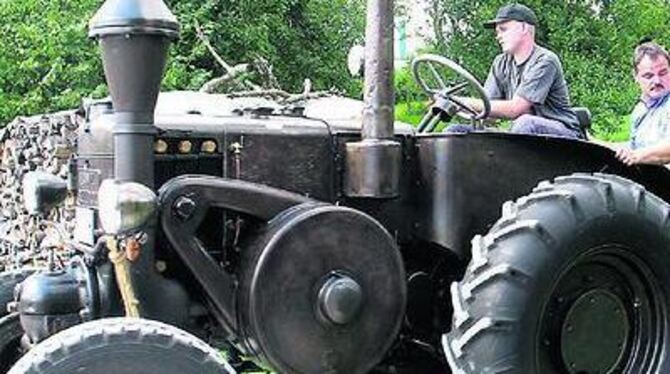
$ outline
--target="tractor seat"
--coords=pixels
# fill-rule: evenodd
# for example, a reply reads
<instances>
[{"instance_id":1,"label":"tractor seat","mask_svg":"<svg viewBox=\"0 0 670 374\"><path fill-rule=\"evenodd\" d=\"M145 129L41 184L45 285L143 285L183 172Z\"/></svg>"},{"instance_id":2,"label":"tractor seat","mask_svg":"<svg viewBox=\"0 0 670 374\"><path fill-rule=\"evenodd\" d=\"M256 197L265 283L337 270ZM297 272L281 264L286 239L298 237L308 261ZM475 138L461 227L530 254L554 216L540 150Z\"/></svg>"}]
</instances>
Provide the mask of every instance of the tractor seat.
<instances>
[{"instance_id":1,"label":"tractor seat","mask_svg":"<svg viewBox=\"0 0 670 374\"><path fill-rule=\"evenodd\" d=\"M588 138L588 132L591 128L592 122L592 118L591 113L589 109L585 107L575 107L573 109L576 114L580 128L584 134L585 138Z\"/></svg>"}]
</instances>

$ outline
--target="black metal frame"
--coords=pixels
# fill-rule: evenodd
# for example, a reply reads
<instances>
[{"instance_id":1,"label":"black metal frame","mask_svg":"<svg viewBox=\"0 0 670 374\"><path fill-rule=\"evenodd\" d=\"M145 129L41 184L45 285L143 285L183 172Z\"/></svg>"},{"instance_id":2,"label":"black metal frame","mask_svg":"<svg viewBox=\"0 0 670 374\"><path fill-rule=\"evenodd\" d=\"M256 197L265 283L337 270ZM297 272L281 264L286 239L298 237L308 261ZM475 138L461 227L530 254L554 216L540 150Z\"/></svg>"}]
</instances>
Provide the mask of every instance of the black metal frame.
<instances>
[{"instance_id":1,"label":"black metal frame","mask_svg":"<svg viewBox=\"0 0 670 374\"><path fill-rule=\"evenodd\" d=\"M541 181L578 172L590 173L599 172L619 175L640 183L665 200L670 202L670 171L662 167L651 166L627 167L616 159L612 150L593 143L562 138L514 134L498 132L482 132L467 134L445 134L418 136L416 140L417 158L414 166L418 172L418 187L414 193L417 197L417 235L421 239L438 245L455 253L463 259L469 259L470 240L474 235L485 233L500 216L500 209L504 202L515 199L526 194Z\"/></svg>"},{"instance_id":2,"label":"black metal frame","mask_svg":"<svg viewBox=\"0 0 670 374\"><path fill-rule=\"evenodd\" d=\"M201 285L220 313L222 326L233 336L238 334L236 303L235 295L236 281L232 275L225 272L217 262L210 256L197 238L196 233L210 208L220 208L253 216L266 221L292 206L312 201L314 201L301 195L253 183L206 176L186 176L173 178L159 190L162 228L173 247Z\"/></svg>"}]
</instances>

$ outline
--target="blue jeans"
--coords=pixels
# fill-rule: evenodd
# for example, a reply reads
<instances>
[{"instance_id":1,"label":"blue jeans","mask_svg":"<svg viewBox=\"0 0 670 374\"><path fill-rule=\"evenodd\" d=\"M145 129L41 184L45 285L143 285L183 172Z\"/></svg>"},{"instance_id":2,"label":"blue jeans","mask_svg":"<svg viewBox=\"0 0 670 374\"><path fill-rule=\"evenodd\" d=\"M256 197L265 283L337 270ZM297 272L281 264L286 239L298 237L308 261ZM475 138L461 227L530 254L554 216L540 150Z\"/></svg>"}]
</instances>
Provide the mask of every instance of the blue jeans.
<instances>
[{"instance_id":1,"label":"blue jeans","mask_svg":"<svg viewBox=\"0 0 670 374\"><path fill-rule=\"evenodd\" d=\"M520 134L545 135L578 139L584 138L581 132L569 128L559 121L552 120L537 116L526 114L515 119L509 132ZM465 124L455 124L447 127L445 132L452 133L468 133L474 131L474 126Z\"/></svg>"}]
</instances>

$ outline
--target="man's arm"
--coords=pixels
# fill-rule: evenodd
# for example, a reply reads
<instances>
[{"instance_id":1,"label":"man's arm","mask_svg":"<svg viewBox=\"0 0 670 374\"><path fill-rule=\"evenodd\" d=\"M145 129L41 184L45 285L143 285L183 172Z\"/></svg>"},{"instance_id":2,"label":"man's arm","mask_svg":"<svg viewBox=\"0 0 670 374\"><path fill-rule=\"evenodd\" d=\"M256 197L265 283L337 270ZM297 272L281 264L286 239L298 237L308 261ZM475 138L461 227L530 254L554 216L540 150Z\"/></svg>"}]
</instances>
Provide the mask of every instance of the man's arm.
<instances>
[{"instance_id":1,"label":"man's arm","mask_svg":"<svg viewBox=\"0 0 670 374\"><path fill-rule=\"evenodd\" d=\"M532 103L528 100L516 94L511 100L491 100L491 110L489 117L515 120L522 115L531 113ZM468 106L475 111L479 112L483 111L483 104L482 100L478 99L462 97L458 97L457 100Z\"/></svg>"},{"instance_id":2,"label":"man's arm","mask_svg":"<svg viewBox=\"0 0 670 374\"><path fill-rule=\"evenodd\" d=\"M652 164L661 165L670 164L670 141L665 137L656 144L646 147L636 149L632 149L636 134L644 118L649 118L644 116L647 109L645 104L641 102L636 105L631 115L630 136L630 143L616 150L616 157L628 166L639 164Z\"/></svg>"},{"instance_id":3,"label":"man's arm","mask_svg":"<svg viewBox=\"0 0 670 374\"><path fill-rule=\"evenodd\" d=\"M663 142L656 145L634 150L627 148L622 148L618 150L616 154L617 158L627 165L644 164L664 165L670 163L670 142Z\"/></svg>"},{"instance_id":4,"label":"man's arm","mask_svg":"<svg viewBox=\"0 0 670 374\"><path fill-rule=\"evenodd\" d=\"M504 55L498 55L491 65L487 78L484 84L484 91L491 101L491 112L489 117L494 118L515 119L524 114L531 112L532 103L528 100L516 94L512 100L505 100L504 88L502 83L498 78L501 74L499 70ZM461 102L477 112L483 111L483 104L482 100L464 97L455 98Z\"/></svg>"},{"instance_id":5,"label":"man's arm","mask_svg":"<svg viewBox=\"0 0 670 374\"><path fill-rule=\"evenodd\" d=\"M521 83L517 88L511 100L491 100L491 112L489 117L515 120L522 115L527 114L531 114L533 105L543 103L546 99L552 86L552 84L558 71L557 62L550 59L546 59L529 66L528 66ZM470 98L456 98L476 111L480 113L483 109L483 104L481 100ZM487 80L486 91L489 92L491 87L490 82L494 73L492 69ZM498 99L498 97L492 97L489 95L492 99Z\"/></svg>"}]
</instances>

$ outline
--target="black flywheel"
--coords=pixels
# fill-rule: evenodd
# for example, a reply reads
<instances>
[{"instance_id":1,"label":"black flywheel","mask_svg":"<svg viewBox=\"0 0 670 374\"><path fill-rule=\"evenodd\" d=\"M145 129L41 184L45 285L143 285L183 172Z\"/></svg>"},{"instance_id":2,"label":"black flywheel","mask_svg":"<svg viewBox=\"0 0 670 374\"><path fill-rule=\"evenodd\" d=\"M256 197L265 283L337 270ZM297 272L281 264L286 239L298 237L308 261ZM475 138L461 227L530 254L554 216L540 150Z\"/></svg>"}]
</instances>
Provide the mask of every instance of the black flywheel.
<instances>
[{"instance_id":1,"label":"black flywheel","mask_svg":"<svg viewBox=\"0 0 670 374\"><path fill-rule=\"evenodd\" d=\"M244 327L248 347L278 371L289 373L365 373L380 361L398 333L406 303L405 275L402 260L394 240L378 222L361 212L348 208L322 204L305 204L290 209L274 219L263 234L249 246L245 254L239 299L240 325Z\"/></svg>"}]
</instances>

